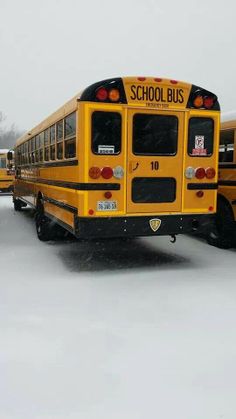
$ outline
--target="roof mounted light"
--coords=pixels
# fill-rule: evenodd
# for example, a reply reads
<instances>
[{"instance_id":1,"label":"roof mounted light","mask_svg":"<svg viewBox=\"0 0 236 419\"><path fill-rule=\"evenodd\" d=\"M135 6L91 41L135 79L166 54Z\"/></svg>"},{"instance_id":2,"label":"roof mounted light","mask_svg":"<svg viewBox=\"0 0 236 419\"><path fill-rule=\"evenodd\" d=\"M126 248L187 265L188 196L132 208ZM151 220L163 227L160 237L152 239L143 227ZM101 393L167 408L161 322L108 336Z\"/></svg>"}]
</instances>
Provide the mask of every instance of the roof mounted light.
<instances>
[{"instance_id":1,"label":"roof mounted light","mask_svg":"<svg viewBox=\"0 0 236 419\"><path fill-rule=\"evenodd\" d=\"M98 99L100 101L105 101L108 97L108 92L106 88L102 87L101 86L98 90L97 88L96 95L96 99Z\"/></svg>"},{"instance_id":2,"label":"roof mounted light","mask_svg":"<svg viewBox=\"0 0 236 419\"><path fill-rule=\"evenodd\" d=\"M109 94L109 99L113 102L118 102L120 98L120 93L118 89L117 89L114 88L110 90L108 96Z\"/></svg>"},{"instance_id":3,"label":"roof mounted light","mask_svg":"<svg viewBox=\"0 0 236 419\"><path fill-rule=\"evenodd\" d=\"M204 101L202 96L200 95L198 95L194 98L193 103L194 107L197 108L201 108L203 105Z\"/></svg>"},{"instance_id":4,"label":"roof mounted light","mask_svg":"<svg viewBox=\"0 0 236 419\"><path fill-rule=\"evenodd\" d=\"M214 103L214 98L210 96L206 96L208 97L204 97L204 106L205 108L210 109L213 107Z\"/></svg>"}]
</instances>

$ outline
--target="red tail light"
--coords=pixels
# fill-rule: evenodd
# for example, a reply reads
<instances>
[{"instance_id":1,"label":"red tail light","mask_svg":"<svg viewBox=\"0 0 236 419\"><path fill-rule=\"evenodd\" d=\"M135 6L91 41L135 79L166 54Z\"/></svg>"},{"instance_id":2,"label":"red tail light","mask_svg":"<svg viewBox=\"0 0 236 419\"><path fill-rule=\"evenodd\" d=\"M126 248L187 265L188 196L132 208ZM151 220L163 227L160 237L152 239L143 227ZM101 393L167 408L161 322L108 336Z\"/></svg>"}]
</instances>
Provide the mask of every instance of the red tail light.
<instances>
[{"instance_id":1,"label":"red tail light","mask_svg":"<svg viewBox=\"0 0 236 419\"><path fill-rule=\"evenodd\" d=\"M204 100L204 107L208 109L211 109L213 107L214 103L214 98L212 97L205 97Z\"/></svg>"},{"instance_id":2,"label":"red tail light","mask_svg":"<svg viewBox=\"0 0 236 419\"><path fill-rule=\"evenodd\" d=\"M195 177L198 179L203 179L205 177L206 173L205 174L205 169L201 167L200 167L196 169L195 173Z\"/></svg>"},{"instance_id":3,"label":"red tail light","mask_svg":"<svg viewBox=\"0 0 236 419\"><path fill-rule=\"evenodd\" d=\"M105 87L101 87L97 90L96 94L96 98L100 101L105 101L108 97L108 93L107 89L103 88Z\"/></svg>"},{"instance_id":4,"label":"red tail light","mask_svg":"<svg viewBox=\"0 0 236 419\"><path fill-rule=\"evenodd\" d=\"M106 199L110 199L112 197L112 193L110 191L106 191L104 194L104 196Z\"/></svg>"},{"instance_id":5,"label":"red tail light","mask_svg":"<svg viewBox=\"0 0 236 419\"><path fill-rule=\"evenodd\" d=\"M204 192L200 190L196 192L196 196L199 198L202 198L204 196Z\"/></svg>"},{"instance_id":6,"label":"red tail light","mask_svg":"<svg viewBox=\"0 0 236 419\"><path fill-rule=\"evenodd\" d=\"M98 179L100 177L101 173L101 171L99 167L96 167L94 166L89 169L89 174L90 178L94 179Z\"/></svg>"},{"instance_id":7,"label":"red tail light","mask_svg":"<svg viewBox=\"0 0 236 419\"><path fill-rule=\"evenodd\" d=\"M102 177L105 179L110 179L113 175L113 169L110 167L104 167L101 172Z\"/></svg>"},{"instance_id":8,"label":"red tail light","mask_svg":"<svg viewBox=\"0 0 236 419\"><path fill-rule=\"evenodd\" d=\"M209 179L213 179L215 177L216 173L214 168L210 167L208 167L205 172L206 174L206 178Z\"/></svg>"}]
</instances>

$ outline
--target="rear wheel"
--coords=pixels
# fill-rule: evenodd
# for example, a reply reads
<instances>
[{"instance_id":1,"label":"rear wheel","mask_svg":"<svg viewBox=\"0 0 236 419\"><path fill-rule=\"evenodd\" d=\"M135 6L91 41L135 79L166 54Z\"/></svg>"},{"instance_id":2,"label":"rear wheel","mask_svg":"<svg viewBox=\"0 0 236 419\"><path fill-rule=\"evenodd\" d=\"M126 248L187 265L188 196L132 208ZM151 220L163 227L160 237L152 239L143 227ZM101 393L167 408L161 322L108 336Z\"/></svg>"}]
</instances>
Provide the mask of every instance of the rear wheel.
<instances>
[{"instance_id":1,"label":"rear wheel","mask_svg":"<svg viewBox=\"0 0 236 419\"><path fill-rule=\"evenodd\" d=\"M44 213L44 208L41 200L40 200L37 205L36 213L35 218L37 235L40 241L47 241L55 239L54 238L54 224Z\"/></svg>"},{"instance_id":2,"label":"rear wheel","mask_svg":"<svg viewBox=\"0 0 236 419\"><path fill-rule=\"evenodd\" d=\"M14 199L13 204L14 202L14 210L17 211L21 211L23 206L23 205L22 201L18 199Z\"/></svg>"},{"instance_id":3,"label":"rear wheel","mask_svg":"<svg viewBox=\"0 0 236 419\"><path fill-rule=\"evenodd\" d=\"M233 246L235 230L235 224L233 215L230 207L227 203L222 200L218 200L216 217L215 218L215 222L211 230L208 235L207 240L209 244L217 247L227 249Z\"/></svg>"}]
</instances>

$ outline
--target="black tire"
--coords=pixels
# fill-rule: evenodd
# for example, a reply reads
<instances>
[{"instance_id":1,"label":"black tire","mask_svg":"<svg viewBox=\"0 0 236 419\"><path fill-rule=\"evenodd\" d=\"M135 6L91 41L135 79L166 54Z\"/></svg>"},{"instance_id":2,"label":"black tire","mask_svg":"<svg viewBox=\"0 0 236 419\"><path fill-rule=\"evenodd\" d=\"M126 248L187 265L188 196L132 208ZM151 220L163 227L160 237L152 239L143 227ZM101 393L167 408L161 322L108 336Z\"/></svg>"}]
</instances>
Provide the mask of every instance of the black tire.
<instances>
[{"instance_id":1,"label":"black tire","mask_svg":"<svg viewBox=\"0 0 236 419\"><path fill-rule=\"evenodd\" d=\"M214 224L212 228L208 233L207 240L210 245L218 247L224 249L228 249L232 247L234 242L234 236L235 224L234 219L231 208L227 203L220 199L217 204L217 211Z\"/></svg>"},{"instance_id":2,"label":"black tire","mask_svg":"<svg viewBox=\"0 0 236 419\"><path fill-rule=\"evenodd\" d=\"M45 242L51 240L53 240L55 235L55 226L53 222L44 214L44 210L43 205L41 201L39 201L37 206L35 218L37 235L39 239L40 240Z\"/></svg>"},{"instance_id":3,"label":"black tire","mask_svg":"<svg viewBox=\"0 0 236 419\"><path fill-rule=\"evenodd\" d=\"M23 206L21 201L18 199L14 199L13 204L14 202L14 210L17 211L21 211Z\"/></svg>"}]
</instances>

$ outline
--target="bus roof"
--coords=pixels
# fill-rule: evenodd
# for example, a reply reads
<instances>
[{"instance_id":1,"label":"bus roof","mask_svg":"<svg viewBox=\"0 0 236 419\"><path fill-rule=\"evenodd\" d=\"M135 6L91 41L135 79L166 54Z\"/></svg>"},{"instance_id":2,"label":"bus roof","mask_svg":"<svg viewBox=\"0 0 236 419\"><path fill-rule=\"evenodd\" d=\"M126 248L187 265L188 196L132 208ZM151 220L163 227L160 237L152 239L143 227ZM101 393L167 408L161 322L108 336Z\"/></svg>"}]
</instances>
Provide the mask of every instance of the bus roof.
<instances>
[{"instance_id":1,"label":"bus roof","mask_svg":"<svg viewBox=\"0 0 236 419\"><path fill-rule=\"evenodd\" d=\"M233 111L226 112L221 114L221 128L225 129L234 128L236 127L236 111L233 110Z\"/></svg>"},{"instance_id":2,"label":"bus roof","mask_svg":"<svg viewBox=\"0 0 236 419\"><path fill-rule=\"evenodd\" d=\"M80 98L81 93L79 93L76 95L62 106L36 126L35 127L24 134L17 140L16 145L18 145L31 138L45 129L49 127L48 126L52 125L67 115L75 110L77 106L77 103Z\"/></svg>"},{"instance_id":3,"label":"bus roof","mask_svg":"<svg viewBox=\"0 0 236 419\"><path fill-rule=\"evenodd\" d=\"M10 149L0 149L0 154L7 154L9 150Z\"/></svg>"}]
</instances>

